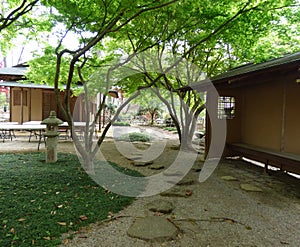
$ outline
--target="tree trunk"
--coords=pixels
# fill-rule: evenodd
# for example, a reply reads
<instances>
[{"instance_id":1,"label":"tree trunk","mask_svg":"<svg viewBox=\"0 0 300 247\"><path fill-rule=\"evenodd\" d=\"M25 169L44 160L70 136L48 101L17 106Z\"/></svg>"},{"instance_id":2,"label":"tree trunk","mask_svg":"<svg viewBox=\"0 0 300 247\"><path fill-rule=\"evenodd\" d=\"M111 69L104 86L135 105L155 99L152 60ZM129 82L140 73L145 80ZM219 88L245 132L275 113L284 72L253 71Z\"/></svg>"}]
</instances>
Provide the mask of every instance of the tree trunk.
<instances>
[{"instance_id":1,"label":"tree trunk","mask_svg":"<svg viewBox=\"0 0 300 247\"><path fill-rule=\"evenodd\" d=\"M194 130L190 129L187 125L187 128L186 126L182 128L182 131L180 143L182 149L187 150L193 150L192 142L192 138L194 133Z\"/></svg>"},{"instance_id":2,"label":"tree trunk","mask_svg":"<svg viewBox=\"0 0 300 247\"><path fill-rule=\"evenodd\" d=\"M150 116L151 114L151 119L150 126L153 126L154 122L154 117L155 113L154 112L152 113L151 111Z\"/></svg>"},{"instance_id":3,"label":"tree trunk","mask_svg":"<svg viewBox=\"0 0 300 247\"><path fill-rule=\"evenodd\" d=\"M83 167L87 174L93 175L95 174L93 160L94 162L94 156L93 158L91 154L89 154L85 156L82 162L83 162Z\"/></svg>"},{"instance_id":4,"label":"tree trunk","mask_svg":"<svg viewBox=\"0 0 300 247\"><path fill-rule=\"evenodd\" d=\"M193 150L192 141L192 140L195 130L196 125L196 121L197 121L192 112L188 113L186 111L186 116L187 121L182 121L183 125L181 128L181 135L180 142L181 148L185 149L186 150Z\"/></svg>"}]
</instances>

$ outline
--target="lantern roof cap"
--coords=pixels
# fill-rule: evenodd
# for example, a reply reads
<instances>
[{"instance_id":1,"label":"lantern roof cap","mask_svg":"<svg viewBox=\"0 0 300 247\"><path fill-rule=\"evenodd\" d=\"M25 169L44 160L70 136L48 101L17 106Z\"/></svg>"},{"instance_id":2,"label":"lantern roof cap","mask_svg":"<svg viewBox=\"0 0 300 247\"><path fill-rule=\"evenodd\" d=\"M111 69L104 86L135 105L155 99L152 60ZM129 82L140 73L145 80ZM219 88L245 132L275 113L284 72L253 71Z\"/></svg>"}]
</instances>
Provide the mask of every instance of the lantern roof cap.
<instances>
[{"instance_id":1,"label":"lantern roof cap","mask_svg":"<svg viewBox=\"0 0 300 247\"><path fill-rule=\"evenodd\" d=\"M63 123L63 121L56 117L56 113L55 111L51 111L49 117L45 119L41 122L41 124L52 125L57 125L57 126Z\"/></svg>"}]
</instances>

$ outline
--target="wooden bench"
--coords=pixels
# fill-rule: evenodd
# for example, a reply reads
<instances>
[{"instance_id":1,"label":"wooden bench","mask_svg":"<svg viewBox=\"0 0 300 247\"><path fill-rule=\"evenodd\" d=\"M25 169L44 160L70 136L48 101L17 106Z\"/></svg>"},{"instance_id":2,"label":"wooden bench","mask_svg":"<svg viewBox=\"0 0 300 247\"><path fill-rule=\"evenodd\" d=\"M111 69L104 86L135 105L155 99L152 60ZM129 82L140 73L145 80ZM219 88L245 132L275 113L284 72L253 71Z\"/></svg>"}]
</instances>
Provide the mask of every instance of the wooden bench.
<instances>
[{"instance_id":1,"label":"wooden bench","mask_svg":"<svg viewBox=\"0 0 300 247\"><path fill-rule=\"evenodd\" d=\"M293 173L300 174L300 155L289 153L259 147L252 145L241 143L227 143L226 146L229 150L231 154L235 154L251 159L261 162L265 164L265 170L268 171L268 166L271 165L279 168L284 171L292 172Z\"/></svg>"}]
</instances>

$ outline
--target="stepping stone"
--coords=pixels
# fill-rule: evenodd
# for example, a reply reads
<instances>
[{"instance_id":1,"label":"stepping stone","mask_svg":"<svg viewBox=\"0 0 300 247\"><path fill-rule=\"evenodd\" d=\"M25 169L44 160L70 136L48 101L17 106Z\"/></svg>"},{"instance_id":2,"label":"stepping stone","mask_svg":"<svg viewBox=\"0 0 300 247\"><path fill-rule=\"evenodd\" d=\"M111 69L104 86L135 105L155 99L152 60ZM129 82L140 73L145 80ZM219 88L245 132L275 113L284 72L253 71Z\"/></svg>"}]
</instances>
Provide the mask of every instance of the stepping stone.
<instances>
[{"instance_id":1,"label":"stepping stone","mask_svg":"<svg viewBox=\"0 0 300 247\"><path fill-rule=\"evenodd\" d=\"M173 150L180 150L180 146L171 146L170 149Z\"/></svg>"},{"instance_id":2,"label":"stepping stone","mask_svg":"<svg viewBox=\"0 0 300 247\"><path fill-rule=\"evenodd\" d=\"M232 176L223 176L220 178L226 181L237 181L238 179Z\"/></svg>"},{"instance_id":3,"label":"stepping stone","mask_svg":"<svg viewBox=\"0 0 300 247\"><path fill-rule=\"evenodd\" d=\"M191 178L186 177L184 178L180 181L177 183L177 185L181 186L186 185L192 185L194 182L195 181ZM176 183L173 181L167 181L167 182L172 184L176 184Z\"/></svg>"},{"instance_id":4,"label":"stepping stone","mask_svg":"<svg viewBox=\"0 0 300 247\"><path fill-rule=\"evenodd\" d=\"M200 160L196 161L197 162L193 165L192 170L192 171L196 172L200 172L203 166L204 162L205 161L198 161Z\"/></svg>"},{"instance_id":5,"label":"stepping stone","mask_svg":"<svg viewBox=\"0 0 300 247\"><path fill-rule=\"evenodd\" d=\"M142 159L142 155L140 156L131 156L126 158L129 160L135 160L133 161L138 160Z\"/></svg>"},{"instance_id":6,"label":"stepping stone","mask_svg":"<svg viewBox=\"0 0 300 247\"><path fill-rule=\"evenodd\" d=\"M127 235L134 238L151 241L167 241L172 240L176 238L179 231L177 227L165 218L164 217L152 216L147 216L149 217L137 218L136 218L134 222L129 228L127 231Z\"/></svg>"},{"instance_id":7,"label":"stepping stone","mask_svg":"<svg viewBox=\"0 0 300 247\"><path fill-rule=\"evenodd\" d=\"M153 161L147 162L143 162L135 161L132 163L134 166L141 167L148 166L153 164Z\"/></svg>"},{"instance_id":8,"label":"stepping stone","mask_svg":"<svg viewBox=\"0 0 300 247\"><path fill-rule=\"evenodd\" d=\"M142 156L143 154L139 152L134 152L129 155L133 156Z\"/></svg>"},{"instance_id":9,"label":"stepping stone","mask_svg":"<svg viewBox=\"0 0 300 247\"><path fill-rule=\"evenodd\" d=\"M149 169L156 170L160 170L166 168L162 165L154 164L155 165L151 165L149 168Z\"/></svg>"},{"instance_id":10,"label":"stepping stone","mask_svg":"<svg viewBox=\"0 0 300 247\"><path fill-rule=\"evenodd\" d=\"M200 172L202 168L198 167L199 168L196 167L191 169L195 172Z\"/></svg>"},{"instance_id":11,"label":"stepping stone","mask_svg":"<svg viewBox=\"0 0 300 247\"><path fill-rule=\"evenodd\" d=\"M261 192L264 191L260 188L250 184L240 184L241 189L242 189L249 192Z\"/></svg>"},{"instance_id":12,"label":"stepping stone","mask_svg":"<svg viewBox=\"0 0 300 247\"><path fill-rule=\"evenodd\" d=\"M177 183L177 185L181 186L182 185L191 185L195 182L194 181L193 179L188 177L184 177L182 180Z\"/></svg>"},{"instance_id":13,"label":"stepping stone","mask_svg":"<svg viewBox=\"0 0 300 247\"><path fill-rule=\"evenodd\" d=\"M184 189L176 188L177 187L173 188L164 192L160 193L161 196L176 197L188 197L192 195L192 192L193 191Z\"/></svg>"},{"instance_id":14,"label":"stepping stone","mask_svg":"<svg viewBox=\"0 0 300 247\"><path fill-rule=\"evenodd\" d=\"M163 175L168 176L179 176L177 177L182 176L185 175L180 171L165 171L164 170Z\"/></svg>"},{"instance_id":15,"label":"stepping stone","mask_svg":"<svg viewBox=\"0 0 300 247\"><path fill-rule=\"evenodd\" d=\"M162 213L167 214L172 212L174 208L174 206L171 202L162 200L157 199L159 200L156 200L147 204L146 207L149 210L153 212L158 212Z\"/></svg>"}]
</instances>

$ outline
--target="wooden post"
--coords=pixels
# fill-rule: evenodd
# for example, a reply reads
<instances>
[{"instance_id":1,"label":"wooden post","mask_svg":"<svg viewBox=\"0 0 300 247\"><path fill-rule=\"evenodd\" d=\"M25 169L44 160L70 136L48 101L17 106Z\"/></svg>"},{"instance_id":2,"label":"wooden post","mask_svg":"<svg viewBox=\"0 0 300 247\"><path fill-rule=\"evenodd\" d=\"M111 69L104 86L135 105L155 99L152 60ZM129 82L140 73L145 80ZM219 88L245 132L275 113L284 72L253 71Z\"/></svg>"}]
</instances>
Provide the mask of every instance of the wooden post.
<instances>
[{"instance_id":1,"label":"wooden post","mask_svg":"<svg viewBox=\"0 0 300 247\"><path fill-rule=\"evenodd\" d=\"M24 114L23 105L23 89L21 86L21 93L20 98L21 96L20 101L21 105L20 103L21 110L20 108L21 112L21 116L20 123L23 124L23 112Z\"/></svg>"},{"instance_id":2,"label":"wooden post","mask_svg":"<svg viewBox=\"0 0 300 247\"><path fill-rule=\"evenodd\" d=\"M282 111L282 117L281 122L282 120L281 129L281 137L280 146L280 150L282 153L285 149L285 137L286 121L286 94L287 88L286 81L284 81L283 88L283 94Z\"/></svg>"}]
</instances>

